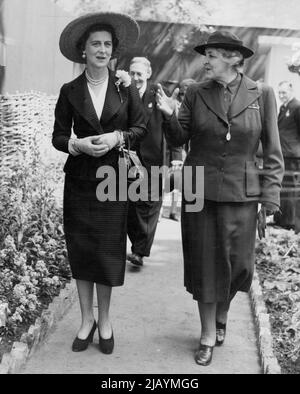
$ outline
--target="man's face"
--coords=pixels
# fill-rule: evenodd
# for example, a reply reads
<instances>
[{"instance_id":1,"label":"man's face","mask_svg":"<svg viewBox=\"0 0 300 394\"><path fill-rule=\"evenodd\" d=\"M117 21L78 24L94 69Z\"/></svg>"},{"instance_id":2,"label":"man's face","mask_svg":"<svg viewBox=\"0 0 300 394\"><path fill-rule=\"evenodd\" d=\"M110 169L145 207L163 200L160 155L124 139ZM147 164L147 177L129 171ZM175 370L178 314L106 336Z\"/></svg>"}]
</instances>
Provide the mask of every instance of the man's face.
<instances>
[{"instance_id":1,"label":"man's face","mask_svg":"<svg viewBox=\"0 0 300 394\"><path fill-rule=\"evenodd\" d=\"M142 63L137 63L130 64L130 70L129 68L130 75L136 86L138 90L145 86L149 77L149 72L147 66Z\"/></svg>"},{"instance_id":2,"label":"man's face","mask_svg":"<svg viewBox=\"0 0 300 394\"><path fill-rule=\"evenodd\" d=\"M284 83L280 85L278 91L278 95L280 100L283 104L287 104L290 99L292 98L293 94L292 90L288 83Z\"/></svg>"}]
</instances>

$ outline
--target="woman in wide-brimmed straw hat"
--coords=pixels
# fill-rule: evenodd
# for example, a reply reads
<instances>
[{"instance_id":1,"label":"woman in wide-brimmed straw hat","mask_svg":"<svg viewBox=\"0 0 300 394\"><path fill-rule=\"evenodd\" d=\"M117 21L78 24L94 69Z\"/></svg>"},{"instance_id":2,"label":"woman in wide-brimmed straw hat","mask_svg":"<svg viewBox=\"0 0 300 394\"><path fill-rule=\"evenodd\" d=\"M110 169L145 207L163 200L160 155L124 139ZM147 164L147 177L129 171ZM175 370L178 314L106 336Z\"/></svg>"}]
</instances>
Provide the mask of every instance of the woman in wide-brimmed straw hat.
<instances>
[{"instance_id":1,"label":"woman in wide-brimmed straw hat","mask_svg":"<svg viewBox=\"0 0 300 394\"><path fill-rule=\"evenodd\" d=\"M127 73L122 71L116 74L108 68L109 61L135 44L139 35L139 27L135 20L128 15L116 13L94 13L79 17L67 25L60 37L60 48L63 55L71 61L86 64L85 70L79 77L63 86L60 92L55 111L55 121L53 135L53 146L69 155L64 168L65 173L64 204L64 227L69 260L73 276L76 280L82 317L81 325L72 346L73 351L84 351L93 339L97 324L93 314L93 290L96 283L98 302L98 325L100 350L107 355L113 351L114 343L113 329L109 317L109 310L112 287L122 285L124 281L126 254L126 230L127 202L119 199L118 164L120 145L131 145L145 136L146 132L143 111L138 92ZM100 186L106 175L104 169L108 167L114 171L116 183L111 187L117 191L106 197ZM73 139L72 129L75 135Z\"/></svg>"},{"instance_id":2,"label":"woman in wide-brimmed straw hat","mask_svg":"<svg viewBox=\"0 0 300 394\"><path fill-rule=\"evenodd\" d=\"M216 31L209 36L208 40L194 49L204 57L204 67L207 81L190 85L187 90L177 118L175 114L175 97L177 92L169 99L160 87L157 94L158 105L166 116L166 132L168 143L178 146L190 142L190 147L183 169L184 183L182 213L182 230L184 261L184 284L187 290L198 303L201 323L201 334L199 346L195 354L196 363L204 366L211 363L214 345L220 346L224 342L227 319L230 303L238 291L248 292L252 281L256 231L257 223L259 236L263 237L266 213L278 210L280 189L283 173L283 161L278 133L276 103L273 89L264 84L261 89L256 83L241 72L245 59L253 55L253 51L245 45L237 36L227 31ZM263 170L259 171L256 160L256 155L260 140L263 148ZM196 201L204 197L204 206L198 201L197 206L192 206L189 199L196 191ZM199 167L204 168L204 190L197 191L201 183ZM187 179L186 172L187 167L193 171L192 179ZM257 221L258 202L262 204Z\"/></svg>"}]
</instances>

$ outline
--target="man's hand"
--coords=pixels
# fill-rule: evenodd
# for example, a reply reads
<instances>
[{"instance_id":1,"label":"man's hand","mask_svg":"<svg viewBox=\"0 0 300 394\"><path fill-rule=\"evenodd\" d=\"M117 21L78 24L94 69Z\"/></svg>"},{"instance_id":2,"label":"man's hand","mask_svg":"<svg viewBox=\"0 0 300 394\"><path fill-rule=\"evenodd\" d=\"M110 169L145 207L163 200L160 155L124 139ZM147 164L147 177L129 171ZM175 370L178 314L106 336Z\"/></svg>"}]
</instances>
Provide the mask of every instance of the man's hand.
<instances>
[{"instance_id":1,"label":"man's hand","mask_svg":"<svg viewBox=\"0 0 300 394\"><path fill-rule=\"evenodd\" d=\"M171 161L171 171L174 171L172 172L179 170L181 170L183 165L183 162L179 160L175 160Z\"/></svg>"}]
</instances>

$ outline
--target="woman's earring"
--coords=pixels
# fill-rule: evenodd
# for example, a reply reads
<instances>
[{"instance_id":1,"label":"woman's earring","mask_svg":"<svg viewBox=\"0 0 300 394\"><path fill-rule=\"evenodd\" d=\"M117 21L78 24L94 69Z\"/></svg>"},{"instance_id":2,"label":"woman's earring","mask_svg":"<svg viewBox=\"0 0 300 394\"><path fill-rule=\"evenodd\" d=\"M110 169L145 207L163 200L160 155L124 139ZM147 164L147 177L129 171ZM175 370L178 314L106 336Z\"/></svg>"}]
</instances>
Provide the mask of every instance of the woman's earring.
<instances>
[{"instance_id":1,"label":"woman's earring","mask_svg":"<svg viewBox=\"0 0 300 394\"><path fill-rule=\"evenodd\" d=\"M86 54L84 50L83 52L82 57L84 60L86 58Z\"/></svg>"}]
</instances>

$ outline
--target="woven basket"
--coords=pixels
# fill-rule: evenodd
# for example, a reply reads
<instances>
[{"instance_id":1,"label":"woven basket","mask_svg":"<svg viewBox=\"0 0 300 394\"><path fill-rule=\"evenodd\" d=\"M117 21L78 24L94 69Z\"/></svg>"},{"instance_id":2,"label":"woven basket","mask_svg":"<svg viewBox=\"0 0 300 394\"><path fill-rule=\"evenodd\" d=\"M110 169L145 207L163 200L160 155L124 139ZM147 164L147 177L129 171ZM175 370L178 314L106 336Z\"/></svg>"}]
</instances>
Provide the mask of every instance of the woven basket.
<instances>
[{"instance_id":1,"label":"woven basket","mask_svg":"<svg viewBox=\"0 0 300 394\"><path fill-rule=\"evenodd\" d=\"M21 164L25 161L30 163L36 155L46 164L57 163L58 161L65 160L65 155L59 152L54 149L51 142L54 120L54 112L57 96L51 96L37 92L0 96L0 175Z\"/></svg>"}]
</instances>

